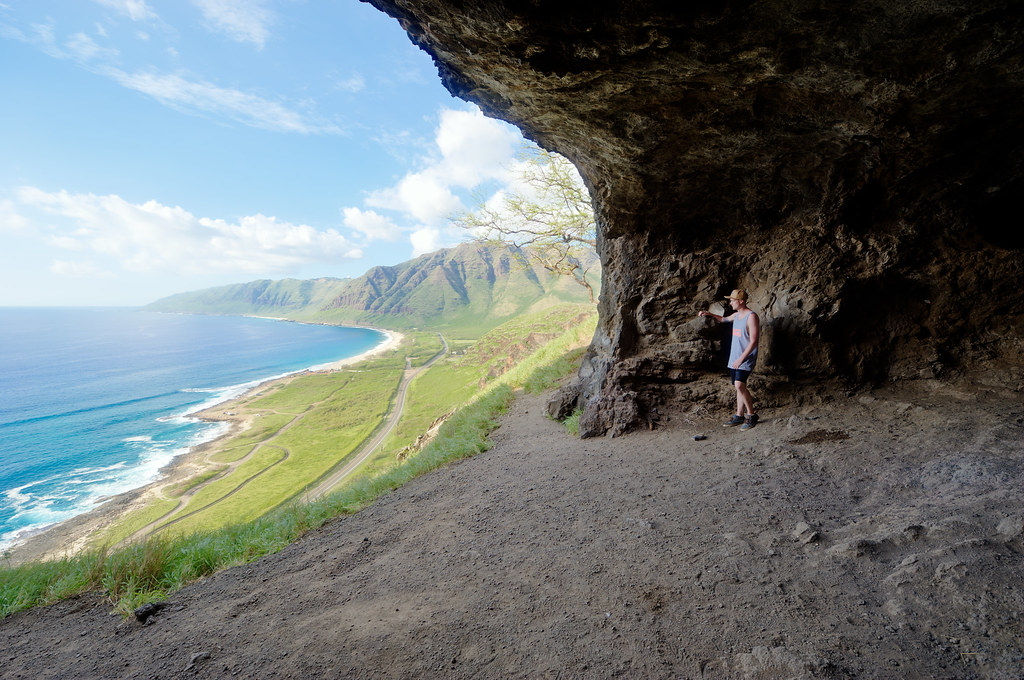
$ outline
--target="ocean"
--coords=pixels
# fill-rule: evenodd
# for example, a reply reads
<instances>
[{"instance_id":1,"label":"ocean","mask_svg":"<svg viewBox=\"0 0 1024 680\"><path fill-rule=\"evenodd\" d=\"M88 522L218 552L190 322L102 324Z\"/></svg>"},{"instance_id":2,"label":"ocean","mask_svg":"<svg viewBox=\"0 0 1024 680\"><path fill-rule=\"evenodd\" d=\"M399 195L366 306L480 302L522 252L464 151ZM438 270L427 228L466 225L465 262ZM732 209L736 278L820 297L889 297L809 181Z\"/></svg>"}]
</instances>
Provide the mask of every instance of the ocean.
<instances>
[{"instance_id":1,"label":"ocean","mask_svg":"<svg viewBox=\"0 0 1024 680\"><path fill-rule=\"evenodd\" d=\"M360 354L379 345L387 336L372 329L303 324L261 318L163 314L131 309L99 308L0 308L0 551L29 534L92 509L105 498L139 487L157 478L160 469L180 453L223 434L227 424L201 422L189 415L240 395L260 382Z\"/></svg>"}]
</instances>

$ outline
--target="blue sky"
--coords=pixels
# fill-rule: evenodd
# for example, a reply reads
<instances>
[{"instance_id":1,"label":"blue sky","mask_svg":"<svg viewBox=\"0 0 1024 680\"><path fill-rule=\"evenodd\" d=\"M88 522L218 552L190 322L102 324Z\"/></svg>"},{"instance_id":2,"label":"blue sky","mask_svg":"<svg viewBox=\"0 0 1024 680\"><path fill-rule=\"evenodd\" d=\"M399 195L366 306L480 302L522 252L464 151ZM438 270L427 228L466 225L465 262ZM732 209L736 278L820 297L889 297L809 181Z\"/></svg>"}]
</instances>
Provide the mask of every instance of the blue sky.
<instances>
[{"instance_id":1,"label":"blue sky","mask_svg":"<svg viewBox=\"0 0 1024 680\"><path fill-rule=\"evenodd\" d=\"M448 95L428 55L416 48L394 20L358 0L0 0L0 305L140 305L173 293L264 278L356 277L372 266L394 264L468 238L446 218L470 203L473 191L488 195L506 185L523 139L514 127L485 117L473 106Z\"/></svg>"}]
</instances>

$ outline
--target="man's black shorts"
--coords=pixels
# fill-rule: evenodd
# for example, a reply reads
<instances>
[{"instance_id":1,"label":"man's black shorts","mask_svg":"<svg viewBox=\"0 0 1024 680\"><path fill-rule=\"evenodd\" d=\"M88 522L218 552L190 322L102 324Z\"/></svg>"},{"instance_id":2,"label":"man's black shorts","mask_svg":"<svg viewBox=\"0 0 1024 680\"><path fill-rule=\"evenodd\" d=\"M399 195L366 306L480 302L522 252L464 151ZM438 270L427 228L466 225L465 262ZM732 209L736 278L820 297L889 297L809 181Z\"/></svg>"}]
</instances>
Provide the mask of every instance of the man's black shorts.
<instances>
[{"instance_id":1,"label":"man's black shorts","mask_svg":"<svg viewBox=\"0 0 1024 680\"><path fill-rule=\"evenodd\" d=\"M751 371L747 370L742 370L729 368L729 372L733 382L737 382L746 383Z\"/></svg>"}]
</instances>

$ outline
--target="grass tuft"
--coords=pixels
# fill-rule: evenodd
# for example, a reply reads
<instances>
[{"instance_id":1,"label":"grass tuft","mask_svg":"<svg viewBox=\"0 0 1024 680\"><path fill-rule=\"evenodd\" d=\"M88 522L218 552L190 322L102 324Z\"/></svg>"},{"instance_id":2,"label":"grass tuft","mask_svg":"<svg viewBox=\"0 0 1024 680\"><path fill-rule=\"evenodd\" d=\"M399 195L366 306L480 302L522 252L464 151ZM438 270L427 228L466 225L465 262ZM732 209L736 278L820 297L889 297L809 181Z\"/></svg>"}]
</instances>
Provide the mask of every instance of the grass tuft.
<instances>
[{"instance_id":1,"label":"grass tuft","mask_svg":"<svg viewBox=\"0 0 1024 680\"><path fill-rule=\"evenodd\" d=\"M575 437L579 437L579 420L582 414L582 409L576 409L570 416L563 421L563 425L569 434Z\"/></svg>"}]
</instances>

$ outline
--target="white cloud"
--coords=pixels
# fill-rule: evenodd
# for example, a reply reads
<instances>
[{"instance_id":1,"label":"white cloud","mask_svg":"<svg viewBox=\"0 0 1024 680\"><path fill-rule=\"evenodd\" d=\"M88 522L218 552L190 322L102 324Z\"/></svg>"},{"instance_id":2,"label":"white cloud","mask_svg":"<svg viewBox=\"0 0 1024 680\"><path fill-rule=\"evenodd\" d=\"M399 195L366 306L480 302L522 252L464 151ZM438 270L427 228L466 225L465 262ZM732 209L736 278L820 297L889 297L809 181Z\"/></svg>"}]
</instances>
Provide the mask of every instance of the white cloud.
<instances>
[{"instance_id":1,"label":"white cloud","mask_svg":"<svg viewBox=\"0 0 1024 680\"><path fill-rule=\"evenodd\" d=\"M365 211L355 207L348 207L343 209L343 223L348 227L358 232L368 239L373 240L383 240L394 241L399 237L399 229L390 219L371 210Z\"/></svg>"},{"instance_id":2,"label":"white cloud","mask_svg":"<svg viewBox=\"0 0 1024 680\"><path fill-rule=\"evenodd\" d=\"M52 23L46 24L38 24L32 24L34 37L26 36L21 39L24 41L36 45L46 54L52 57L63 59L68 57L57 45L55 34L55 29Z\"/></svg>"},{"instance_id":3,"label":"white cloud","mask_svg":"<svg viewBox=\"0 0 1024 680\"><path fill-rule=\"evenodd\" d=\"M495 180L506 182L512 180L507 169L521 143L520 134L509 125L487 118L478 110L454 110L446 109L441 112L439 126L435 134L435 153L424 162L424 168L407 174L394 186L372 192L366 199L366 204L372 207L401 212L424 224L438 224L463 207L454 189L471 189L486 181Z\"/></svg>"},{"instance_id":4,"label":"white cloud","mask_svg":"<svg viewBox=\"0 0 1024 680\"><path fill-rule=\"evenodd\" d=\"M199 8L212 29L223 33L235 41L253 43L262 50L269 36L269 26L273 20L273 14L265 7L264 3L257 0L193 0L193 4Z\"/></svg>"},{"instance_id":5,"label":"white cloud","mask_svg":"<svg viewBox=\"0 0 1024 680\"><path fill-rule=\"evenodd\" d=\"M432 151L434 147L434 139L426 140L407 129L399 130L384 130L376 132L371 139L381 147L383 151L401 164L406 164L424 153Z\"/></svg>"},{"instance_id":6,"label":"white cloud","mask_svg":"<svg viewBox=\"0 0 1024 680\"><path fill-rule=\"evenodd\" d=\"M357 73L347 78L334 81L337 89L353 93L357 93L361 91L365 88L366 84L365 78L361 75Z\"/></svg>"},{"instance_id":7,"label":"white cloud","mask_svg":"<svg viewBox=\"0 0 1024 680\"><path fill-rule=\"evenodd\" d=\"M462 203L449 188L443 177L429 168L425 171L406 175L396 186L372 192L366 199L366 205L405 213L420 222L435 223L445 219L449 215L462 207Z\"/></svg>"},{"instance_id":8,"label":"white cloud","mask_svg":"<svg viewBox=\"0 0 1024 680\"><path fill-rule=\"evenodd\" d=\"M97 259L107 262L106 268L145 273L209 274L214 272L266 276L292 273L304 264L362 258L362 252L335 229L319 230L307 225L294 224L260 214L244 217L236 222L194 216L184 208L165 206L155 201L133 204L116 195L72 194L65 191L49 192L33 187L24 187L18 190L18 200L25 206L38 209L60 218L43 238L52 247L81 253L85 258L71 262L60 259L59 273L82 275L90 271L99 272L100 268L90 263Z\"/></svg>"},{"instance_id":9,"label":"white cloud","mask_svg":"<svg viewBox=\"0 0 1024 680\"><path fill-rule=\"evenodd\" d=\"M85 246L81 240L72 236L66 235L48 235L45 240L49 246L66 250L75 251L80 251L85 250Z\"/></svg>"},{"instance_id":10,"label":"white cloud","mask_svg":"<svg viewBox=\"0 0 1024 680\"><path fill-rule=\"evenodd\" d=\"M312 108L312 104L292 108L282 103L236 89L223 87L177 73L170 74L154 70L129 72L113 65L120 54L118 50L100 45L90 36L80 32L73 35L60 45L52 22L33 24L31 36L0 23L0 35L33 45L49 56L59 59L75 59L83 68L113 80L124 87L143 93L170 107L184 112L203 113L230 119L242 124L271 131L306 134L344 134L344 130L331 121L303 111ZM124 3L111 0L110 6L121 7ZM148 40L148 35L140 32L137 37ZM177 51L170 47L168 53L176 57ZM211 6L220 4L212 1Z\"/></svg>"},{"instance_id":11,"label":"white cloud","mask_svg":"<svg viewBox=\"0 0 1024 680\"><path fill-rule=\"evenodd\" d=\"M99 71L112 78L123 86L147 94L162 103L175 108L205 112L224 116L253 127L274 131L307 134L341 134L342 130L336 125L327 121L318 121L271 100L234 89L223 88L209 83L190 80L180 75L151 72L128 73L114 68L104 68Z\"/></svg>"},{"instance_id":12,"label":"white cloud","mask_svg":"<svg viewBox=\"0 0 1024 680\"><path fill-rule=\"evenodd\" d=\"M142 21L157 18L157 14L149 7L144 0L93 0L99 4L114 9L120 13L129 17L134 21Z\"/></svg>"},{"instance_id":13,"label":"white cloud","mask_svg":"<svg viewBox=\"0 0 1024 680\"><path fill-rule=\"evenodd\" d=\"M0 232L6 231L11 232L26 229L29 225L29 221L17 212L15 206L14 202L8 199L4 199L0 201Z\"/></svg>"},{"instance_id":14,"label":"white cloud","mask_svg":"<svg viewBox=\"0 0 1024 680\"><path fill-rule=\"evenodd\" d=\"M417 257L421 255L435 251L442 247L441 235L439 230L434 228L425 227L413 232L410 236L410 242L413 247L412 257Z\"/></svg>"},{"instance_id":15,"label":"white cloud","mask_svg":"<svg viewBox=\"0 0 1024 680\"><path fill-rule=\"evenodd\" d=\"M32 23L28 33L16 27L0 21L0 37L18 41L35 47L45 54L54 58L65 59L71 56L62 50L57 43L53 19L49 19L47 23Z\"/></svg>"},{"instance_id":16,"label":"white cloud","mask_svg":"<svg viewBox=\"0 0 1024 680\"><path fill-rule=\"evenodd\" d=\"M97 58L111 59L117 57L118 53L117 49L101 47L90 37L83 33L76 33L65 44L65 48L69 51L72 56L82 61L91 61Z\"/></svg>"},{"instance_id":17,"label":"white cloud","mask_svg":"<svg viewBox=\"0 0 1024 680\"><path fill-rule=\"evenodd\" d=\"M15 40L19 42L26 43L30 42L29 38L19 29L2 22L0 22L0 37Z\"/></svg>"},{"instance_id":18,"label":"white cloud","mask_svg":"<svg viewBox=\"0 0 1024 680\"><path fill-rule=\"evenodd\" d=\"M502 122L487 118L476 108L469 110L442 109L431 145L415 170L411 170L391 186L369 192L364 199L365 205L378 210L363 210L353 207L343 208L344 223L370 240L391 237L398 233L406 233L412 246L414 257L465 239L468 235L464 230L452 227L449 222L452 214L464 208L460 195L486 185L492 190L512 186L515 181L516 156L523 142L518 130ZM416 141L406 132L396 136L389 133L377 141L383 145L411 147ZM397 213L394 218L376 211Z\"/></svg>"},{"instance_id":19,"label":"white cloud","mask_svg":"<svg viewBox=\"0 0 1024 680\"><path fill-rule=\"evenodd\" d=\"M514 128L497 120L485 117L477 108L471 111L457 110L443 110L435 141L442 155L442 159L438 166L439 174L447 178L449 182L465 187L472 187L487 179L507 179L505 167L521 145L521 136Z\"/></svg>"},{"instance_id":20,"label":"white cloud","mask_svg":"<svg viewBox=\"0 0 1024 680\"><path fill-rule=\"evenodd\" d=\"M112 278L111 274L102 270L92 262L76 262L61 260L54 260L49 268L51 272L60 276L79 278Z\"/></svg>"}]
</instances>

